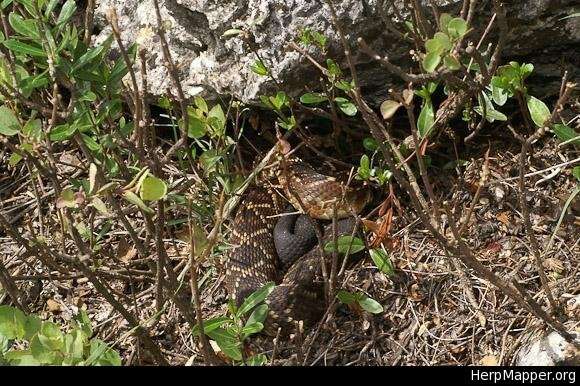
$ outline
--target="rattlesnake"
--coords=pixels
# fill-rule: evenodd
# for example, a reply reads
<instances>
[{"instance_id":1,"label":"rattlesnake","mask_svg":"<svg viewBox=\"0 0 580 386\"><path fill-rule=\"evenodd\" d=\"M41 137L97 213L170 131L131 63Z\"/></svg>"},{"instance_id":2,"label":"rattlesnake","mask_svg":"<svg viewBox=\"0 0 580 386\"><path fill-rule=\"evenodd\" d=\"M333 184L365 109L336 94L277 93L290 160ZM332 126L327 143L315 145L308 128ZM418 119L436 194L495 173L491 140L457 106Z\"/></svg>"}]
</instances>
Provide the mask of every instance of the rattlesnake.
<instances>
[{"instance_id":1,"label":"rattlesnake","mask_svg":"<svg viewBox=\"0 0 580 386\"><path fill-rule=\"evenodd\" d=\"M324 284L321 273L321 255L312 221L304 215L295 214L280 216L287 207L285 201L292 203L294 208L301 209L312 218L329 220L336 216L336 236L350 235L356 225L352 213L358 213L366 204L369 198L369 191L347 186L336 179L318 172L309 165L297 159L286 160L282 159L274 170L279 187L285 192L284 197L272 187L271 180L261 181L246 192L235 216L229 241L232 247L227 255L225 277L226 287L230 296L238 305L249 295L270 281L278 284L266 299L269 309L264 330L267 334L275 334L280 327L284 333L294 331L296 322L302 321L307 328L320 319L325 309ZM331 225L327 225L322 234L322 246L334 237Z\"/></svg>"}]
</instances>

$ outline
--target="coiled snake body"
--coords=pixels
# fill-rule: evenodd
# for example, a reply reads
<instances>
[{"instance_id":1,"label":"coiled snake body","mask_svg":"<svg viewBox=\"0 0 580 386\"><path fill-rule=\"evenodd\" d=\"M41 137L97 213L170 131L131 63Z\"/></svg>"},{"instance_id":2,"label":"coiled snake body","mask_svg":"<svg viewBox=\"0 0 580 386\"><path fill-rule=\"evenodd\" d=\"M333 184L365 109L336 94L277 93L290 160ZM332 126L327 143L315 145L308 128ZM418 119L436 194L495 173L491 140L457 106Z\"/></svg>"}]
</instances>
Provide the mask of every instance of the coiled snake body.
<instances>
[{"instance_id":1,"label":"coiled snake body","mask_svg":"<svg viewBox=\"0 0 580 386\"><path fill-rule=\"evenodd\" d=\"M266 300L270 310L263 330L272 336L280 327L284 333L294 331L296 322L301 320L307 328L320 319L325 309L324 284L322 277L320 248L313 248L318 242L310 219L303 215L296 214L280 216L286 206L284 198L267 184L260 184L247 190L234 219L230 240L232 247L227 256L225 277L226 287L231 298L239 305L249 295L269 282L278 283ZM294 159L285 163L285 173L278 172L278 182L283 188L287 200L296 208L317 219L332 219L334 212L337 219L336 236L351 234L355 225L354 217L349 217L352 212L358 213L368 201L368 192L347 187L333 178L317 172L310 166ZM322 245L333 239L333 232L330 225L325 228L322 237Z\"/></svg>"}]
</instances>

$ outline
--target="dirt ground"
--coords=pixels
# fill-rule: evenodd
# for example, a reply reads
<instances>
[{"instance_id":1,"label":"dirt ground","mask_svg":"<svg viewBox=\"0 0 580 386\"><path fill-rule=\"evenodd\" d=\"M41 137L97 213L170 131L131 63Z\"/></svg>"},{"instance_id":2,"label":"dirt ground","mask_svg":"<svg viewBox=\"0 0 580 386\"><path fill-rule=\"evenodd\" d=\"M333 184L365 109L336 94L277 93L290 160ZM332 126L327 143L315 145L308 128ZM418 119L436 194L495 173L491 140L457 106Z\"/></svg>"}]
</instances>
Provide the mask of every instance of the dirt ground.
<instances>
[{"instance_id":1,"label":"dirt ground","mask_svg":"<svg viewBox=\"0 0 580 386\"><path fill-rule=\"evenodd\" d=\"M491 284L467 269L468 277L462 278L433 238L401 197L401 210L394 214L389 250L395 273L389 276L379 271L368 256L347 270L342 285L344 289L364 292L384 306L384 313L373 315L340 304L314 329L274 344L272 339L263 336L251 339L246 349L248 353L265 353L273 364L344 365L426 365L513 364L519 347L549 330L540 320L515 304ZM479 145L461 149L460 159L465 161L461 167L442 167L450 148L433 150L439 164L429 170L436 195L442 199L466 205L471 201L478 184L486 150L490 149L489 164L490 174L468 227L467 241L483 264L505 280L515 280L545 308L547 303L523 226L517 195L517 159L520 146L506 133L482 135ZM554 138L547 137L534 146L526 182L533 229L544 250L544 266L555 297L561 307L560 317L570 331L579 331L580 291L579 199L566 208L565 203L577 184L569 166L578 160L578 153L560 148ZM87 309L97 335L120 350L126 364L150 363L150 359L128 333L127 323L97 292L82 275L48 271L32 256L28 256L7 236L0 233L0 257L26 296L30 308L44 318L67 323L80 308ZM149 268L155 256L136 259L128 237L123 231L106 232L112 225L102 218L98 230L106 240L96 265L97 272L106 280L118 298L143 321L151 322L154 340L161 345L171 364L202 364L203 360L197 342L173 302L168 302L160 316L155 315L155 272ZM42 214L51 229L38 229L38 208L31 186L25 182L30 178L25 165L10 170L6 165L7 154L2 154L0 166L0 208L26 236L30 227L58 243L61 230L54 206L54 190L43 191ZM201 296L204 318L224 315L227 299L219 264L223 249L218 248L215 256L206 263L200 275ZM178 224L165 242L174 270L187 280L188 245L180 235L182 228ZM64 151L59 154L61 173L75 179L81 173L77 155ZM466 285L472 287L475 299L469 300ZM7 303L7 295L0 291L0 303ZM170 175L175 165L167 165L166 170ZM227 225L222 235L227 239Z\"/></svg>"}]
</instances>

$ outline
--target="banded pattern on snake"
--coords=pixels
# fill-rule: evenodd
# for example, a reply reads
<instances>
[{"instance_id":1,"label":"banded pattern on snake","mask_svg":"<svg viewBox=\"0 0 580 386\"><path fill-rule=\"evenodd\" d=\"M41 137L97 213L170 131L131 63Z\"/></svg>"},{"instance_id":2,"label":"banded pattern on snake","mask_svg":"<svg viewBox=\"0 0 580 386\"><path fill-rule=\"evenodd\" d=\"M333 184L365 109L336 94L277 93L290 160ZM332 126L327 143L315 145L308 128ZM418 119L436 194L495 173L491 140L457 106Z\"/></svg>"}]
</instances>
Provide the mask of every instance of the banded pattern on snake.
<instances>
[{"instance_id":1,"label":"banded pattern on snake","mask_svg":"<svg viewBox=\"0 0 580 386\"><path fill-rule=\"evenodd\" d=\"M310 166L298 160L287 160L281 168L277 169L277 181L285 193L283 198L269 183L262 183L252 187L245 193L234 219L229 243L233 246L227 255L225 276L226 288L231 297L238 305L249 295L269 282L278 283L266 300L270 310L263 331L270 335L275 335L279 327L286 333L294 331L296 321L303 321L305 327L311 326L320 319L325 309L324 283L322 277L320 248L315 247L317 240L312 222L303 214L280 215L287 207L286 202L290 202L296 208L316 219L332 219L334 214L337 218L337 236L352 234L356 222L350 214L360 212L369 199L368 191L351 188L334 178L317 172ZM323 231L322 246L334 237L329 224Z\"/></svg>"}]
</instances>

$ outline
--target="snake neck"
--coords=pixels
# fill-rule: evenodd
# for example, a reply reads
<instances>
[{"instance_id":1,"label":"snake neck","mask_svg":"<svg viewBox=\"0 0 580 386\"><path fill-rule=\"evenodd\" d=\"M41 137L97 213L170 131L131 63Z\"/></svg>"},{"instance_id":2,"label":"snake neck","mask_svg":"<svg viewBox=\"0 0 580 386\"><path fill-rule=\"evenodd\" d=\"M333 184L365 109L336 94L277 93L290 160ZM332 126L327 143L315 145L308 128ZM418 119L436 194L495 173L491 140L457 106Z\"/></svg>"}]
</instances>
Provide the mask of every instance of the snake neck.
<instances>
[{"instance_id":1,"label":"snake neck","mask_svg":"<svg viewBox=\"0 0 580 386\"><path fill-rule=\"evenodd\" d=\"M296 157L281 163L281 170L278 175L278 182L284 191L287 198L296 209L316 219L330 220L334 217L341 219L360 213L370 200L371 196L368 187L355 185L352 180L350 183L343 181L336 177L323 174L317 171L310 165Z\"/></svg>"},{"instance_id":2,"label":"snake neck","mask_svg":"<svg viewBox=\"0 0 580 386\"><path fill-rule=\"evenodd\" d=\"M287 143L283 142L278 145L269 165L264 168L255 181L258 186L267 186L283 192L285 197L299 212L307 214L315 219L329 220L334 217L341 219L360 213L371 199L371 193L368 186L360 185L352 178L347 182L336 177L324 174L292 153Z\"/></svg>"}]
</instances>

